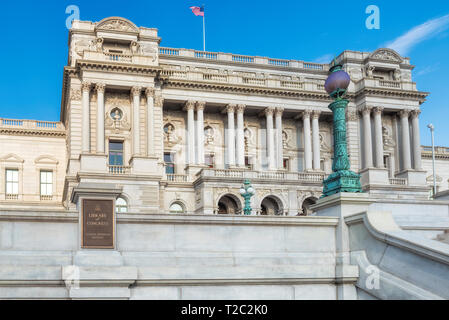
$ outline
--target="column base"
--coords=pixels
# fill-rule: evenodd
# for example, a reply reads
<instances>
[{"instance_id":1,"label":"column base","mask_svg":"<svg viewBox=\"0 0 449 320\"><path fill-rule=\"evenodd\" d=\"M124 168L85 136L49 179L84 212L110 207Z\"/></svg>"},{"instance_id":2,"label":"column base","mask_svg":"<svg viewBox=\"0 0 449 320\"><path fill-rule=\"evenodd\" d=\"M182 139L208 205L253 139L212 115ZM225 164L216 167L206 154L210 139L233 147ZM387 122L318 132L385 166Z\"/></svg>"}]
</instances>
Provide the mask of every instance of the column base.
<instances>
[{"instance_id":1,"label":"column base","mask_svg":"<svg viewBox=\"0 0 449 320\"><path fill-rule=\"evenodd\" d=\"M389 182L388 169L384 168L367 168L360 171L360 181L363 188L364 188L370 185L389 185Z\"/></svg>"},{"instance_id":2,"label":"column base","mask_svg":"<svg viewBox=\"0 0 449 320\"><path fill-rule=\"evenodd\" d=\"M407 179L407 185L410 186L427 186L426 175L426 171L407 169L402 171L396 174L397 179L398 178L403 178Z\"/></svg>"},{"instance_id":3,"label":"column base","mask_svg":"<svg viewBox=\"0 0 449 320\"><path fill-rule=\"evenodd\" d=\"M129 164L131 167L131 173L133 174L152 175L160 175L162 171L162 166L159 162L159 158L157 157L134 156L130 159Z\"/></svg>"},{"instance_id":4,"label":"column base","mask_svg":"<svg viewBox=\"0 0 449 320\"><path fill-rule=\"evenodd\" d=\"M107 155L105 154L81 154L80 157L80 171L83 172L108 173L107 162Z\"/></svg>"}]
</instances>

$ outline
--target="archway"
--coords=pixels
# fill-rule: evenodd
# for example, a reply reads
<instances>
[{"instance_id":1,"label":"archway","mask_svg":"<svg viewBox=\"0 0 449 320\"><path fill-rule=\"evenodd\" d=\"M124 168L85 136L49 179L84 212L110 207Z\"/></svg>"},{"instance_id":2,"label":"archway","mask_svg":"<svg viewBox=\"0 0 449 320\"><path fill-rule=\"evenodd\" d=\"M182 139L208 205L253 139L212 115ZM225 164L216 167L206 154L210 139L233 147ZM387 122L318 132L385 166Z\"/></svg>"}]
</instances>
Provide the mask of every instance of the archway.
<instances>
[{"instance_id":1,"label":"archway","mask_svg":"<svg viewBox=\"0 0 449 320\"><path fill-rule=\"evenodd\" d=\"M230 194L226 194L219 199L218 204L218 214L241 214L242 210L241 202L239 200L235 195Z\"/></svg>"},{"instance_id":2,"label":"archway","mask_svg":"<svg viewBox=\"0 0 449 320\"><path fill-rule=\"evenodd\" d=\"M302 216L306 216L310 215L314 212L310 207L315 204L316 204L317 198L313 197L309 197L305 199L302 204Z\"/></svg>"},{"instance_id":3,"label":"archway","mask_svg":"<svg viewBox=\"0 0 449 320\"><path fill-rule=\"evenodd\" d=\"M283 206L282 201L278 198L274 196L267 196L262 200L261 205L261 215L283 215Z\"/></svg>"}]
</instances>

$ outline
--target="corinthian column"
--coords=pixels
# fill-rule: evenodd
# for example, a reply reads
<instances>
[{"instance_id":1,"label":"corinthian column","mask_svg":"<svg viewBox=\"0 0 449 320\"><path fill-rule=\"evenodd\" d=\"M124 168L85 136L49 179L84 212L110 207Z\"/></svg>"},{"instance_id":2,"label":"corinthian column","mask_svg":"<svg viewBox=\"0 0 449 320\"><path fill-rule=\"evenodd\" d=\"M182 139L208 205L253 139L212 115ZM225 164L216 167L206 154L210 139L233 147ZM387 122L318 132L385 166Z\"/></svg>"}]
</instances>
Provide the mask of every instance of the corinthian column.
<instances>
[{"instance_id":1,"label":"corinthian column","mask_svg":"<svg viewBox=\"0 0 449 320\"><path fill-rule=\"evenodd\" d=\"M408 119L410 111L406 110L401 110L399 113L400 118L401 122L402 142L403 169L407 170L411 169L411 163L410 142L409 123Z\"/></svg>"},{"instance_id":2,"label":"corinthian column","mask_svg":"<svg viewBox=\"0 0 449 320\"><path fill-rule=\"evenodd\" d=\"M197 138L198 152L198 156L197 163L200 165L204 165L205 161L204 148L204 110L206 103L204 102L197 102L196 106L197 114Z\"/></svg>"},{"instance_id":3,"label":"corinthian column","mask_svg":"<svg viewBox=\"0 0 449 320\"><path fill-rule=\"evenodd\" d=\"M376 168L384 168L383 156L384 154L383 145L382 126L382 122L381 117L383 109L382 107L375 107L373 110L374 117L375 147L375 164Z\"/></svg>"},{"instance_id":4,"label":"corinthian column","mask_svg":"<svg viewBox=\"0 0 449 320\"><path fill-rule=\"evenodd\" d=\"M269 107L265 109L266 120L267 146L268 170L275 170L274 140L273 129L273 116L274 108L270 107Z\"/></svg>"},{"instance_id":5,"label":"corinthian column","mask_svg":"<svg viewBox=\"0 0 449 320\"><path fill-rule=\"evenodd\" d=\"M195 130L194 121L194 114L195 102L193 101L187 101L185 105L185 110L187 110L187 131L188 140L187 138L188 150L188 164L191 165L195 164L195 133L194 128Z\"/></svg>"},{"instance_id":6,"label":"corinthian column","mask_svg":"<svg viewBox=\"0 0 449 320\"><path fill-rule=\"evenodd\" d=\"M235 134L234 130L235 126L234 121L234 116L236 105L232 104L231 104L227 106L226 110L228 118L228 127L227 134L228 132L227 144L228 164L231 168L231 166L235 166Z\"/></svg>"},{"instance_id":7,"label":"corinthian column","mask_svg":"<svg viewBox=\"0 0 449 320\"><path fill-rule=\"evenodd\" d=\"M147 156L155 155L154 154L154 95L155 91L154 88L148 87L145 91L147 102Z\"/></svg>"},{"instance_id":8,"label":"corinthian column","mask_svg":"<svg viewBox=\"0 0 449 320\"><path fill-rule=\"evenodd\" d=\"M303 125L304 147L304 151L305 167L305 171L310 171L312 168L312 155L311 140L310 119L311 112L310 110L306 110L302 113L303 121Z\"/></svg>"},{"instance_id":9,"label":"corinthian column","mask_svg":"<svg viewBox=\"0 0 449 320\"><path fill-rule=\"evenodd\" d=\"M140 87L133 87L131 90L133 98L133 117L132 115L133 121L133 155L138 155L140 152L140 99L142 88Z\"/></svg>"},{"instance_id":10,"label":"corinthian column","mask_svg":"<svg viewBox=\"0 0 449 320\"><path fill-rule=\"evenodd\" d=\"M96 83L97 99L97 135L96 139L97 145L96 151L100 154L105 154L105 133L104 124L105 120L104 117L105 115L104 100L105 84L101 83Z\"/></svg>"},{"instance_id":11,"label":"corinthian column","mask_svg":"<svg viewBox=\"0 0 449 320\"><path fill-rule=\"evenodd\" d=\"M276 130L276 134L277 146L276 150L277 156L277 166L279 170L283 169L283 137L282 133L283 129L282 122L282 117L284 109L283 107L277 107L276 110L275 114Z\"/></svg>"},{"instance_id":12,"label":"corinthian column","mask_svg":"<svg viewBox=\"0 0 449 320\"><path fill-rule=\"evenodd\" d=\"M419 115L421 111L416 109L411 112L412 123L413 137L413 145L414 165L414 169L417 170L422 170L421 151L420 135L419 124Z\"/></svg>"},{"instance_id":13,"label":"corinthian column","mask_svg":"<svg viewBox=\"0 0 449 320\"><path fill-rule=\"evenodd\" d=\"M238 105L237 106L237 126L236 135L237 145L236 152L237 166L240 167L244 167L245 165L245 157L244 136L244 113L245 105L241 104L240 104Z\"/></svg>"},{"instance_id":14,"label":"corinthian column","mask_svg":"<svg viewBox=\"0 0 449 320\"><path fill-rule=\"evenodd\" d=\"M313 169L316 170L320 170L320 159L321 161L320 153L320 149L319 128L319 121L320 111L315 110L317 111L313 111L312 116L312 137L313 159Z\"/></svg>"},{"instance_id":15,"label":"corinthian column","mask_svg":"<svg viewBox=\"0 0 449 320\"><path fill-rule=\"evenodd\" d=\"M368 168L373 167L372 146L371 123L370 116L372 108L368 106L366 106L361 109L361 111L363 118L363 126L364 138L363 142L364 156L364 168Z\"/></svg>"},{"instance_id":16,"label":"corinthian column","mask_svg":"<svg viewBox=\"0 0 449 320\"><path fill-rule=\"evenodd\" d=\"M90 153L90 94L91 84L87 82L83 82L82 85L82 153Z\"/></svg>"}]
</instances>

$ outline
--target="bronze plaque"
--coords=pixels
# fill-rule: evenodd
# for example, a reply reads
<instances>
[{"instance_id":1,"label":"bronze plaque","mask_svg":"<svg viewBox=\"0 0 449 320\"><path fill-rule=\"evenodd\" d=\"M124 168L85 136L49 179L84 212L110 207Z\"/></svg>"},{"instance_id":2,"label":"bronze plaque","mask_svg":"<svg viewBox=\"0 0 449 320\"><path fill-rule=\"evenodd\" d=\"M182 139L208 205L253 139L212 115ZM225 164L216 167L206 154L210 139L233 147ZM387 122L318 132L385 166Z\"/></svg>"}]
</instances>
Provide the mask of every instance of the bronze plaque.
<instances>
[{"instance_id":1,"label":"bronze plaque","mask_svg":"<svg viewBox=\"0 0 449 320\"><path fill-rule=\"evenodd\" d=\"M101 249L113 249L115 244L114 241L114 230L115 226L114 217L114 204L113 200L105 200L83 199L82 204L82 248Z\"/></svg>"}]
</instances>

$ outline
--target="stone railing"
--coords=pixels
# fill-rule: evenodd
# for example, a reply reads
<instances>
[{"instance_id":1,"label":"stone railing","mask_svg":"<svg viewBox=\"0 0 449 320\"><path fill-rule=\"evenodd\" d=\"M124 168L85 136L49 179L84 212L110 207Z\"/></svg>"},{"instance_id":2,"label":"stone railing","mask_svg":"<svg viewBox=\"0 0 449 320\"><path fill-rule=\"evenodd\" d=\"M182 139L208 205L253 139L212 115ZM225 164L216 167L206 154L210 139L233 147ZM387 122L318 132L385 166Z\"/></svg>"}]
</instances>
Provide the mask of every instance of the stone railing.
<instances>
[{"instance_id":1,"label":"stone railing","mask_svg":"<svg viewBox=\"0 0 449 320\"><path fill-rule=\"evenodd\" d=\"M171 182L178 182L182 183L190 181L189 180L189 176L184 174L166 174L166 181Z\"/></svg>"},{"instance_id":2,"label":"stone railing","mask_svg":"<svg viewBox=\"0 0 449 320\"><path fill-rule=\"evenodd\" d=\"M154 56L134 55L119 54L115 53L111 53L92 51L84 51L83 61L84 60L102 61L109 62L113 62L130 64L147 65L156 65L155 61Z\"/></svg>"},{"instance_id":3,"label":"stone railing","mask_svg":"<svg viewBox=\"0 0 449 320\"><path fill-rule=\"evenodd\" d=\"M17 200L19 199L19 195L17 194L6 194L5 197L6 200Z\"/></svg>"},{"instance_id":4,"label":"stone railing","mask_svg":"<svg viewBox=\"0 0 449 320\"><path fill-rule=\"evenodd\" d=\"M65 129L62 123L60 122L45 121L29 120L6 119L0 118L0 128L23 129L37 130L62 131Z\"/></svg>"},{"instance_id":5,"label":"stone railing","mask_svg":"<svg viewBox=\"0 0 449 320\"><path fill-rule=\"evenodd\" d=\"M301 90L319 92L325 93L324 84L324 79L323 83L311 82L304 82L296 80L285 80L269 78L264 78L250 77L242 75L231 75L215 73L206 73L198 71L185 71L179 70L165 69L161 71L161 76L169 79L176 80L198 81L205 82L221 83L262 87L287 89L294 90Z\"/></svg>"},{"instance_id":6,"label":"stone railing","mask_svg":"<svg viewBox=\"0 0 449 320\"><path fill-rule=\"evenodd\" d=\"M275 59L265 57L241 55L233 54L229 53L213 52L199 51L191 49L183 49L160 47L159 50L159 55L164 56L188 57L192 58L201 59L224 61L245 64L253 64L273 66L281 68L295 68L322 71L329 71L329 65L327 64L311 63L297 60Z\"/></svg>"},{"instance_id":7,"label":"stone railing","mask_svg":"<svg viewBox=\"0 0 449 320\"><path fill-rule=\"evenodd\" d=\"M108 169L110 174L116 175L120 175L129 174L131 169L132 168L128 166L112 165L108 165Z\"/></svg>"},{"instance_id":8,"label":"stone railing","mask_svg":"<svg viewBox=\"0 0 449 320\"><path fill-rule=\"evenodd\" d=\"M448 159L449 157L449 147L435 146L435 158L444 159ZM427 158L432 158L432 147L430 146L422 146L422 157Z\"/></svg>"},{"instance_id":9,"label":"stone railing","mask_svg":"<svg viewBox=\"0 0 449 320\"><path fill-rule=\"evenodd\" d=\"M214 169L204 169L199 172L196 176L207 177L223 178L236 179L256 179L260 180L289 181L295 181L321 184L325 177L325 174L320 172L311 172L307 173L301 172L294 172L272 171L256 171L233 169L225 170L227 169Z\"/></svg>"},{"instance_id":10,"label":"stone railing","mask_svg":"<svg viewBox=\"0 0 449 320\"><path fill-rule=\"evenodd\" d=\"M403 186L407 185L407 179L403 178L389 178L389 181L391 185L398 185Z\"/></svg>"},{"instance_id":11,"label":"stone railing","mask_svg":"<svg viewBox=\"0 0 449 320\"><path fill-rule=\"evenodd\" d=\"M369 78L364 78L357 81L354 81L355 87L356 92L365 88L387 88L394 89L407 90L416 91L416 83L412 82L401 81L389 80Z\"/></svg>"}]
</instances>

